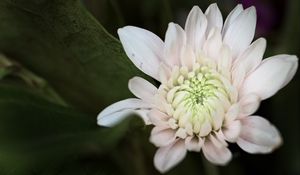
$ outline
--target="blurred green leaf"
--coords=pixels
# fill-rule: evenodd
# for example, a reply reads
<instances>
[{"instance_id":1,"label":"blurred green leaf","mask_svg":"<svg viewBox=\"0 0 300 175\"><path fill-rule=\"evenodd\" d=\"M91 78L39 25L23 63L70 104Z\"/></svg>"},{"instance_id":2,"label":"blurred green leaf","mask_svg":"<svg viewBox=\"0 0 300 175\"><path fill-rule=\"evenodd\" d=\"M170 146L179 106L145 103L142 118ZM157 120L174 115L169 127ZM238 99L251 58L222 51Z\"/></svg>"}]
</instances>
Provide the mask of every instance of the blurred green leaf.
<instances>
[{"instance_id":1,"label":"blurred green leaf","mask_svg":"<svg viewBox=\"0 0 300 175\"><path fill-rule=\"evenodd\" d=\"M0 2L0 50L9 57L16 60L39 76L45 78L66 101L81 109L94 114L98 112L101 108L118 100L126 98L130 95L127 86L128 79L136 75L141 75L141 72L136 69L124 53L119 41L112 37L86 10L82 5L79 0L4 0Z\"/></svg>"},{"instance_id":2,"label":"blurred green leaf","mask_svg":"<svg viewBox=\"0 0 300 175\"><path fill-rule=\"evenodd\" d=\"M300 52L300 47L299 49L300 42L299 37L300 23L300 13L299 9L300 5L300 1L298 0L290 0L288 4L287 2L286 13L282 27L278 43L278 48L274 49L275 54L278 54L286 52L290 54L295 54L299 56Z\"/></svg>"},{"instance_id":3,"label":"blurred green leaf","mask_svg":"<svg viewBox=\"0 0 300 175\"><path fill-rule=\"evenodd\" d=\"M96 117L93 118L69 108L62 107L58 105L51 103L28 90L6 85L0 84L0 138L1 142L0 147L0 174L10 174L14 175L25 174L41 174L46 169L54 171L61 167L64 171L64 164L75 163L89 158L90 156L100 162L98 166L99 171L105 172L109 168L106 164L110 161L106 159L109 150L114 150L118 143L126 134L128 126L132 128L137 127L137 122L125 121L121 124L113 128L103 128L96 125ZM84 165L80 171L90 171L83 169ZM113 162L108 164L112 166ZM87 164L88 167L93 165Z\"/></svg>"}]
</instances>

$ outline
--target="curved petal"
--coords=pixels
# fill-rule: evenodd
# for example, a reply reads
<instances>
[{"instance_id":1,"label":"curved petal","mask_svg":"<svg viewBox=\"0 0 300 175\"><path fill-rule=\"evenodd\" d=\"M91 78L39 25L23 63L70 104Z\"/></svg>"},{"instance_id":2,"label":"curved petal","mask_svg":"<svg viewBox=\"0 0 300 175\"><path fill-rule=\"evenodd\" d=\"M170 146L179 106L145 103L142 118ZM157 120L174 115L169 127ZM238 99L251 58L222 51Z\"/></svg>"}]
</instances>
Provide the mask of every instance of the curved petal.
<instances>
[{"instance_id":1,"label":"curved petal","mask_svg":"<svg viewBox=\"0 0 300 175\"><path fill-rule=\"evenodd\" d=\"M268 153L270 152L279 146L282 142L282 140L279 132L270 122L263 118L258 116L249 116L251 117L246 117L241 120L242 126L242 128L240 136L237 141L237 143L241 148L247 152L252 153Z\"/></svg>"},{"instance_id":2,"label":"curved petal","mask_svg":"<svg viewBox=\"0 0 300 175\"><path fill-rule=\"evenodd\" d=\"M224 76L228 79L231 79L232 60L232 57L230 48L226 45L222 45L221 50L220 48L219 54L217 60L218 71Z\"/></svg>"},{"instance_id":3,"label":"curved petal","mask_svg":"<svg viewBox=\"0 0 300 175\"><path fill-rule=\"evenodd\" d=\"M160 147L157 151L154 157L154 164L157 169L162 173L164 173L166 172L175 166L181 161L183 160L186 155L187 152L183 141L179 140L170 145L165 147Z\"/></svg>"},{"instance_id":4,"label":"curved petal","mask_svg":"<svg viewBox=\"0 0 300 175\"><path fill-rule=\"evenodd\" d=\"M234 69L244 69L246 74L246 75L255 69L261 63L266 47L266 40L263 38L259 38L249 46L243 54L237 58L236 63L235 61Z\"/></svg>"},{"instance_id":5,"label":"curved petal","mask_svg":"<svg viewBox=\"0 0 300 175\"><path fill-rule=\"evenodd\" d=\"M225 123L228 124L229 124L237 118L239 114L240 110L240 106L237 102L236 104L232 104L228 110L227 111L225 115Z\"/></svg>"},{"instance_id":6,"label":"curved petal","mask_svg":"<svg viewBox=\"0 0 300 175\"><path fill-rule=\"evenodd\" d=\"M196 57L193 50L192 50L190 46L186 45L185 49L184 50L183 54L180 59L181 60L181 64L182 66L186 66L189 70L192 70L193 66L194 65L196 61Z\"/></svg>"},{"instance_id":7,"label":"curved petal","mask_svg":"<svg viewBox=\"0 0 300 175\"><path fill-rule=\"evenodd\" d=\"M212 130L212 126L210 122L211 121L205 120L202 124L200 129L199 136L203 137L208 135ZM194 130L196 129L197 125L194 125Z\"/></svg>"},{"instance_id":8,"label":"curved petal","mask_svg":"<svg viewBox=\"0 0 300 175\"><path fill-rule=\"evenodd\" d=\"M184 52L184 47L186 43L186 36L185 32L178 24L170 23L169 23L167 31L166 30L165 43L164 53L165 59L164 57L166 64L167 62L169 66L172 67L175 65L179 66L180 64L180 58L181 56Z\"/></svg>"},{"instance_id":9,"label":"curved petal","mask_svg":"<svg viewBox=\"0 0 300 175\"><path fill-rule=\"evenodd\" d=\"M156 126L167 126L168 122L168 120L170 117L166 114L162 112L157 109L152 109L148 114L149 119L152 124Z\"/></svg>"},{"instance_id":10,"label":"curved petal","mask_svg":"<svg viewBox=\"0 0 300 175\"><path fill-rule=\"evenodd\" d=\"M152 142L155 146L160 147L167 146L174 142L176 138L175 133L175 131L167 126L157 126L152 129L150 137L150 142Z\"/></svg>"},{"instance_id":11,"label":"curved petal","mask_svg":"<svg viewBox=\"0 0 300 175\"><path fill-rule=\"evenodd\" d=\"M204 139L200 138L201 137L192 136L188 136L185 140L185 145L187 150L191 151L200 152L202 146L204 142Z\"/></svg>"},{"instance_id":12,"label":"curved petal","mask_svg":"<svg viewBox=\"0 0 300 175\"><path fill-rule=\"evenodd\" d=\"M249 94L241 98L240 103L239 101L240 107L240 113L239 115L243 117L248 116L252 114L259 108L260 102L260 98L255 94Z\"/></svg>"},{"instance_id":13,"label":"curved petal","mask_svg":"<svg viewBox=\"0 0 300 175\"><path fill-rule=\"evenodd\" d=\"M234 142L238 139L241 129L241 122L238 120L236 120L227 125L222 129L222 132L226 140L230 142Z\"/></svg>"},{"instance_id":14,"label":"curved petal","mask_svg":"<svg viewBox=\"0 0 300 175\"><path fill-rule=\"evenodd\" d=\"M146 124L150 124L150 122L146 114L150 110L151 106L150 104L146 103L139 99L133 98L129 98L131 99L126 99L115 103L107 107L102 111L100 113L97 118L97 121L98 125L103 126L111 127L117 124L129 116L135 114L139 115L144 120Z\"/></svg>"},{"instance_id":15,"label":"curved petal","mask_svg":"<svg viewBox=\"0 0 300 175\"><path fill-rule=\"evenodd\" d=\"M162 40L157 36L149 31L139 28L131 26L126 26L126 27L118 29L118 34L121 42L127 55L137 68L144 72L146 74L158 80L158 74L159 64L163 57L163 52L164 44Z\"/></svg>"},{"instance_id":16,"label":"curved petal","mask_svg":"<svg viewBox=\"0 0 300 175\"><path fill-rule=\"evenodd\" d=\"M223 22L223 18L221 13L216 3L212 3L207 9L205 13L207 20L208 25L207 23L206 35L208 35L212 28L216 28L221 31L222 30Z\"/></svg>"},{"instance_id":17,"label":"curved petal","mask_svg":"<svg viewBox=\"0 0 300 175\"><path fill-rule=\"evenodd\" d=\"M187 37L187 44L192 48L193 52L197 54L198 51L201 50L203 43L205 39L205 33L207 25L207 21L206 17L198 6L194 6L190 12L187 18L185 26L185 30Z\"/></svg>"},{"instance_id":18,"label":"curved petal","mask_svg":"<svg viewBox=\"0 0 300 175\"><path fill-rule=\"evenodd\" d=\"M166 84L164 83L168 83L167 82L171 76L171 70L168 66L163 63L161 63L159 69L159 80L160 82Z\"/></svg>"},{"instance_id":19,"label":"curved petal","mask_svg":"<svg viewBox=\"0 0 300 175\"><path fill-rule=\"evenodd\" d=\"M256 94L263 100L273 95L282 88L292 79L296 72L298 65L298 59L296 56L284 55L277 55L264 60L260 66L246 78L240 91L241 97L248 94L252 93Z\"/></svg>"},{"instance_id":20,"label":"curved petal","mask_svg":"<svg viewBox=\"0 0 300 175\"><path fill-rule=\"evenodd\" d=\"M137 97L141 99L146 102L154 104L154 96L157 92L157 88L152 84L146 80L140 77L133 77L133 78L129 80L128 85L130 91Z\"/></svg>"},{"instance_id":21,"label":"curved petal","mask_svg":"<svg viewBox=\"0 0 300 175\"><path fill-rule=\"evenodd\" d=\"M256 21L256 11L254 7L250 7L239 14L226 31L223 36L223 42L228 45L231 49L233 54L233 58L235 58L241 54L250 44L253 39L255 33Z\"/></svg>"},{"instance_id":22,"label":"curved petal","mask_svg":"<svg viewBox=\"0 0 300 175\"><path fill-rule=\"evenodd\" d=\"M224 37L224 33L226 33L228 29L228 28L233 22L234 21L235 21L239 14L244 10L242 4L238 4L229 14L226 19L224 25L222 33Z\"/></svg>"},{"instance_id":23,"label":"curved petal","mask_svg":"<svg viewBox=\"0 0 300 175\"><path fill-rule=\"evenodd\" d=\"M222 37L220 31L220 29L216 28L212 28L207 37L207 39L204 44L203 47L203 51L204 49L205 54L211 58L214 58L212 59L217 60L219 55L219 52L222 46Z\"/></svg>"},{"instance_id":24,"label":"curved petal","mask_svg":"<svg viewBox=\"0 0 300 175\"><path fill-rule=\"evenodd\" d=\"M204 156L206 157L206 159L213 163L217 165L225 165L231 160L232 156L232 155L229 149L225 146L220 143L219 142L217 146L216 143L212 142L211 139L206 139L202 148Z\"/></svg>"}]
</instances>

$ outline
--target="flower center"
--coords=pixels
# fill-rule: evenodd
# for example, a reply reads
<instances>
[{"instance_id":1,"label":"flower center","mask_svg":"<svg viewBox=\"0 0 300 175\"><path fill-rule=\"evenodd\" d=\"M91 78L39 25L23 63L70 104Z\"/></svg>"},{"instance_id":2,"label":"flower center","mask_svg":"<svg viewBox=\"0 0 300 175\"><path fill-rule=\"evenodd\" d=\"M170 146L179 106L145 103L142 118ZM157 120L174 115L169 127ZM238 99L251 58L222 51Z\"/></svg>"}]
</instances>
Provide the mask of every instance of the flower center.
<instances>
[{"instance_id":1,"label":"flower center","mask_svg":"<svg viewBox=\"0 0 300 175\"><path fill-rule=\"evenodd\" d=\"M170 79L159 87L159 96L166 98L166 104L164 107L167 113L171 117L168 122L171 128L177 129L177 135L183 138L189 135L197 135L201 137L208 135L213 130L218 130L221 128L224 118L224 114L232 102L230 91L231 83L216 70L207 66L200 66L198 63L194 65L193 70L188 71L187 67L178 68L178 67L173 68Z\"/></svg>"}]
</instances>

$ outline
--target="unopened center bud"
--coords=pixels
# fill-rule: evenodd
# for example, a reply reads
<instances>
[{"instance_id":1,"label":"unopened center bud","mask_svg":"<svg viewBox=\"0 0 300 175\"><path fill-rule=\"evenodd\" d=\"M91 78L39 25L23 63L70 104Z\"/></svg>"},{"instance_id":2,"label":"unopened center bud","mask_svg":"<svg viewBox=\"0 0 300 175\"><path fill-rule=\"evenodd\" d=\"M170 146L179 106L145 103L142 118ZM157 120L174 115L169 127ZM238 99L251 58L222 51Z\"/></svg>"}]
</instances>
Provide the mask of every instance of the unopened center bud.
<instances>
[{"instance_id":1,"label":"unopened center bud","mask_svg":"<svg viewBox=\"0 0 300 175\"><path fill-rule=\"evenodd\" d=\"M169 121L170 128L177 129L178 137L185 137L188 135L192 135L205 136L213 130L218 130L222 125L224 115L225 105L226 103L230 103L229 94L224 82L224 78L214 69L196 64L191 72L186 67L176 68L173 69L171 78L165 83L160 86L160 95L165 97L168 104L168 114L173 117Z\"/></svg>"}]
</instances>

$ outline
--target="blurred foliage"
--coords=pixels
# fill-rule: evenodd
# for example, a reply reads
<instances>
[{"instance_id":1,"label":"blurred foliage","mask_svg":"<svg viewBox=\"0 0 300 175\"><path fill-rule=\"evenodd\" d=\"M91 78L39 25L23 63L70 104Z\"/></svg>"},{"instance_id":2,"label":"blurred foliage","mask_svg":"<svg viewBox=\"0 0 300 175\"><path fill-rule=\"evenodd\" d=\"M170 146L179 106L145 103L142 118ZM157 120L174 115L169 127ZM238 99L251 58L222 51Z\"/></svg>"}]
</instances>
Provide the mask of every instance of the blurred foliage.
<instances>
[{"instance_id":1,"label":"blurred foliage","mask_svg":"<svg viewBox=\"0 0 300 175\"><path fill-rule=\"evenodd\" d=\"M129 96L129 92L126 87L128 79L135 75L140 74L126 57L119 42L108 34L103 28L83 7L79 1L69 0L56 0L52 1L48 0L5 0L0 2L0 18L1 22L0 27L0 48L3 53L19 62L29 69L46 79L66 101L80 109L95 114L99 111L99 108L106 106L111 103Z\"/></svg>"},{"instance_id":2,"label":"blurred foliage","mask_svg":"<svg viewBox=\"0 0 300 175\"><path fill-rule=\"evenodd\" d=\"M95 121L92 117L72 109L63 107L48 101L34 92L31 92L29 89L0 84L0 125L0 138L1 142L0 149L0 174L10 174L14 175L33 174L37 174L50 173L44 169L56 174L55 171L66 171L64 167L59 167L74 161L83 161L91 156L97 155L96 158L107 159L103 162L109 165L109 158L106 156L108 152L113 150L122 138L126 135L128 126L137 127L141 122L127 120L118 126L111 129L106 128L102 128L96 125ZM98 168L104 173L109 167ZM80 169L84 167L82 167L74 166Z\"/></svg>"},{"instance_id":3,"label":"blurred foliage","mask_svg":"<svg viewBox=\"0 0 300 175\"><path fill-rule=\"evenodd\" d=\"M200 1L196 0L97 0L0 0L0 83L0 175L86 175L97 175L126 174L151 175L160 174L153 168L153 156L156 148L148 142L151 127L144 127L141 121L134 118L130 118L114 128L103 128L96 125L96 114L108 104L131 96L127 87L128 79L136 75L144 76L140 71L136 69L126 56L119 41L115 38L117 29L126 25L135 25L152 31L163 38L168 22L173 21L183 25L186 17L193 5L199 5L204 11L210 3L216 2L211 0ZM172 175L223 174L238 175L283 174L296 175L300 174L300 154L299 149L300 143L299 95L300 83L298 70L297 76L289 85L272 98L264 102L257 114L266 117L278 127L284 137L284 144L280 149L269 155L251 155L242 151L235 145L230 145L234 157L227 167L216 167L207 162L199 153L189 153L186 159L167 174ZM282 7L276 8L273 12L283 15L278 18L278 25L271 29L266 36L269 41L266 56L282 53L288 53L300 55L300 43L299 36L300 26L299 13L300 1L296 0L263 0L264 5L286 4ZM237 3L246 1L220 0L217 2L225 17ZM257 5L255 0L249 5Z\"/></svg>"}]
</instances>

